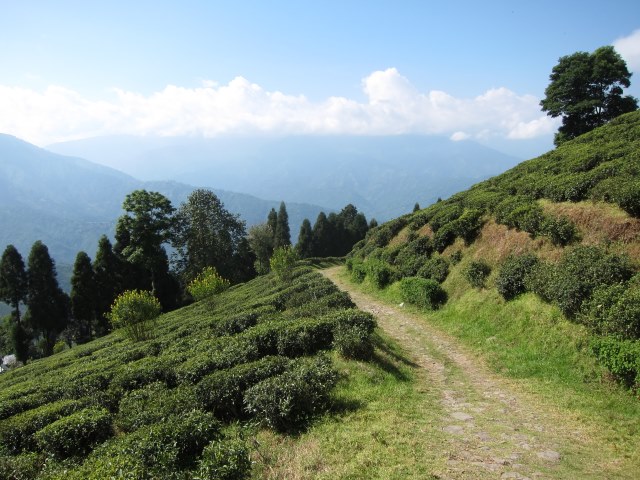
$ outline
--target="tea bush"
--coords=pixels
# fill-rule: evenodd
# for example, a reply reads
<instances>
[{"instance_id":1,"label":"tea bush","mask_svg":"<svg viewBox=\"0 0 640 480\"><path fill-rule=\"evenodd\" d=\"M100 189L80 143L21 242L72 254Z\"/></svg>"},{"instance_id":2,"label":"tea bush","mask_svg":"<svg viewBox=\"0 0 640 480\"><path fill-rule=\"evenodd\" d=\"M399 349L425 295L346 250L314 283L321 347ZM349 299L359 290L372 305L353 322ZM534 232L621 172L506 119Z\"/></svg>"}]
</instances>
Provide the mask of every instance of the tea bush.
<instances>
[{"instance_id":1,"label":"tea bush","mask_svg":"<svg viewBox=\"0 0 640 480\"><path fill-rule=\"evenodd\" d=\"M199 462L195 479L238 480L244 480L250 478L251 468L250 450L244 441L236 439L221 441L215 441L206 446Z\"/></svg>"},{"instance_id":2,"label":"tea bush","mask_svg":"<svg viewBox=\"0 0 640 480\"><path fill-rule=\"evenodd\" d=\"M281 374L264 380L247 390L245 397L245 403L247 411L270 427L280 431L296 430L303 426L313 415L325 409L330 397L330 392L337 380L337 373L333 368L329 359L321 356L299 359L291 369Z\"/></svg>"},{"instance_id":3,"label":"tea bush","mask_svg":"<svg viewBox=\"0 0 640 480\"><path fill-rule=\"evenodd\" d=\"M496 287L501 296L506 300L510 300L526 291L527 277L539 262L538 258L532 254L524 254L519 256L511 256L507 257L501 266L500 270L496 279Z\"/></svg>"},{"instance_id":4,"label":"tea bush","mask_svg":"<svg viewBox=\"0 0 640 480\"><path fill-rule=\"evenodd\" d=\"M602 365L606 367L609 371L628 387L640 387L640 342L629 340L620 340L609 337L594 338L591 342L591 349Z\"/></svg>"},{"instance_id":5,"label":"tea bush","mask_svg":"<svg viewBox=\"0 0 640 480\"><path fill-rule=\"evenodd\" d=\"M485 280L489 275L491 271L491 267L485 262L481 260L476 261L471 261L463 271L463 276L473 287L478 288L483 288L485 285Z\"/></svg>"},{"instance_id":6,"label":"tea bush","mask_svg":"<svg viewBox=\"0 0 640 480\"><path fill-rule=\"evenodd\" d=\"M449 273L449 265L447 261L444 257L438 256L432 258L425 262L423 266L418 271L416 276L427 279L431 279L439 283L441 283L445 281Z\"/></svg>"},{"instance_id":7,"label":"tea bush","mask_svg":"<svg viewBox=\"0 0 640 480\"><path fill-rule=\"evenodd\" d=\"M415 277L407 277L400 280L400 290L403 301L428 309L436 309L446 303L447 295L438 282L434 280Z\"/></svg>"},{"instance_id":8,"label":"tea bush","mask_svg":"<svg viewBox=\"0 0 640 480\"><path fill-rule=\"evenodd\" d=\"M35 438L38 445L42 450L53 455L57 458L62 459L72 456L85 455L97 445L101 443L112 435L111 416L107 410L98 408L86 408L56 421L46 426L35 434Z\"/></svg>"},{"instance_id":9,"label":"tea bush","mask_svg":"<svg viewBox=\"0 0 640 480\"><path fill-rule=\"evenodd\" d=\"M390 266L382 260L378 260L374 258L370 258L365 261L365 266L367 271L367 275L373 284L378 288L383 288L393 281L394 273Z\"/></svg>"}]
</instances>

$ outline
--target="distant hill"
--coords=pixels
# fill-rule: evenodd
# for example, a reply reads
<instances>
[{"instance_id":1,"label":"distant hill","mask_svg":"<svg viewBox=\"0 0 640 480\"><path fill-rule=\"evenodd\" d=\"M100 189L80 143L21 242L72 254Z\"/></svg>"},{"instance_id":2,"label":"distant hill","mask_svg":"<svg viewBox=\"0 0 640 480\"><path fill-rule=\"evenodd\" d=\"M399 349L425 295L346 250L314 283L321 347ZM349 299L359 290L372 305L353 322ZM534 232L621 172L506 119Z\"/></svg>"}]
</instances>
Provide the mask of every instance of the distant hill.
<instances>
[{"instance_id":1,"label":"distant hill","mask_svg":"<svg viewBox=\"0 0 640 480\"><path fill-rule=\"evenodd\" d=\"M12 242L26 258L34 241L41 239L48 247L53 257L60 264L71 264L79 250L85 250L91 257L95 252L99 235L112 233L116 220L122 213L121 206L125 196L133 190L142 188L158 191L170 198L175 206L184 201L195 187L181 183L164 181L144 182L110 168L80 158L60 155L47 151L8 135L0 135L0 249ZM248 195L217 189L213 189L229 211L239 214L248 226L265 221L270 209L279 206L280 199L264 200ZM319 212L327 209L319 206L291 203L287 204L292 234L296 236L303 218L315 219ZM196 185L207 186L202 181Z\"/></svg>"},{"instance_id":2,"label":"distant hill","mask_svg":"<svg viewBox=\"0 0 640 480\"><path fill-rule=\"evenodd\" d=\"M307 202L339 209L351 202L369 217L386 220L410 211L416 202L427 205L516 165L520 160L470 141L455 142L442 137L428 136L398 135L373 137L355 136L315 136L271 137L179 138L101 137L52 145L47 148L58 153L83 157L95 162L113 167L145 180L171 179L191 184L204 184L267 198L281 198L289 202Z\"/></svg>"}]
</instances>

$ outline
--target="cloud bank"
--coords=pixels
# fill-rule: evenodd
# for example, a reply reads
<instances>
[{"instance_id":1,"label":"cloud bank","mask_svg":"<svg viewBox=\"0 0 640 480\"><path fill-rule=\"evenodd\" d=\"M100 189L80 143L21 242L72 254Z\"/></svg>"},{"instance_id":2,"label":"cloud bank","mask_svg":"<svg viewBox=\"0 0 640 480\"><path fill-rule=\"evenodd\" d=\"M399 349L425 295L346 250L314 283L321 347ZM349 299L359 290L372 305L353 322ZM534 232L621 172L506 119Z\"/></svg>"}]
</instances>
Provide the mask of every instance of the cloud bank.
<instances>
[{"instance_id":1,"label":"cloud bank","mask_svg":"<svg viewBox=\"0 0 640 480\"><path fill-rule=\"evenodd\" d=\"M388 135L409 133L446 135L455 140L500 138L527 139L549 134L557 128L558 122L540 112L539 99L529 95L519 95L505 88L492 89L474 98L456 98L442 91L420 92L394 68L374 72L361 82L366 101L362 102L342 97L332 97L320 102L312 102L302 95L290 95L277 91L268 91L242 77L236 77L224 86L205 80L199 88L188 88L171 85L148 96L120 89L112 89L109 100L92 100L61 86L50 86L43 91L0 85L0 132L11 134L40 145L94 136L117 134L174 136L189 135L210 137L228 134L335 134Z\"/></svg>"},{"instance_id":2,"label":"cloud bank","mask_svg":"<svg viewBox=\"0 0 640 480\"><path fill-rule=\"evenodd\" d=\"M616 50L625 60L629 69L634 72L640 72L640 29L636 30L628 36L616 40L613 45Z\"/></svg>"}]
</instances>

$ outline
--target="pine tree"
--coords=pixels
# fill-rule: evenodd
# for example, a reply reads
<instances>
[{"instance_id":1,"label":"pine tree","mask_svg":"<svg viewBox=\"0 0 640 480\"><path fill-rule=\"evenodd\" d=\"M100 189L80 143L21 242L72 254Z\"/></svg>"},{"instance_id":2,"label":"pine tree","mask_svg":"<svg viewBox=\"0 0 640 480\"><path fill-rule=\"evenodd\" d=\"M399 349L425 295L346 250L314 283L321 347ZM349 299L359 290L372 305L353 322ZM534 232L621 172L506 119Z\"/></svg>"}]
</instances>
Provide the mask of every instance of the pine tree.
<instances>
[{"instance_id":1,"label":"pine tree","mask_svg":"<svg viewBox=\"0 0 640 480\"><path fill-rule=\"evenodd\" d=\"M97 336L104 335L110 331L110 324L104 315L110 311L111 305L117 296L124 291L121 274L121 262L113 250L109 239L103 234L98 243L98 247L93 264L94 276L96 292L95 299L95 314L96 324L94 329Z\"/></svg>"},{"instance_id":2,"label":"pine tree","mask_svg":"<svg viewBox=\"0 0 640 480\"><path fill-rule=\"evenodd\" d=\"M301 258L308 258L313 256L313 231L309 220L305 218L300 228L298 239L296 246L297 255Z\"/></svg>"},{"instance_id":3,"label":"pine tree","mask_svg":"<svg viewBox=\"0 0 640 480\"><path fill-rule=\"evenodd\" d=\"M420 210L420 206L418 202L416 202L413 208L413 211L414 213Z\"/></svg>"},{"instance_id":4,"label":"pine tree","mask_svg":"<svg viewBox=\"0 0 640 480\"><path fill-rule=\"evenodd\" d=\"M3 253L0 263L0 300L10 305L13 309L13 318L16 323L20 323L20 303L26 301L27 295L27 275L25 269L24 262L21 255L13 245L8 245Z\"/></svg>"},{"instance_id":5,"label":"pine tree","mask_svg":"<svg viewBox=\"0 0 640 480\"><path fill-rule=\"evenodd\" d=\"M48 356L52 353L58 334L65 329L68 318L68 297L59 287L57 282L55 265L49 254L48 249L41 241L36 241L33 245L28 258L28 293L27 304L29 311L29 318L33 328L42 334L44 339L44 355Z\"/></svg>"},{"instance_id":6,"label":"pine tree","mask_svg":"<svg viewBox=\"0 0 640 480\"><path fill-rule=\"evenodd\" d=\"M266 225L271 229L272 235L272 240L275 241L275 237L277 228L278 219L278 215L275 209L273 208L272 208L269 213L267 219Z\"/></svg>"},{"instance_id":7,"label":"pine tree","mask_svg":"<svg viewBox=\"0 0 640 480\"><path fill-rule=\"evenodd\" d=\"M330 246L332 242L332 229L325 212L320 212L313 227L313 256L322 257L327 257L330 250Z\"/></svg>"},{"instance_id":8,"label":"pine tree","mask_svg":"<svg viewBox=\"0 0 640 480\"><path fill-rule=\"evenodd\" d=\"M286 209L285 203L281 202L277 216L276 226L274 238L274 249L277 248L291 245L291 240L288 216Z\"/></svg>"},{"instance_id":9,"label":"pine tree","mask_svg":"<svg viewBox=\"0 0 640 480\"><path fill-rule=\"evenodd\" d=\"M95 276L90 258L85 252L82 251L77 254L73 269L71 281L71 292L70 296L71 304L71 317L70 328L73 340L79 344L89 341L92 337L92 331L96 313L96 293Z\"/></svg>"}]
</instances>

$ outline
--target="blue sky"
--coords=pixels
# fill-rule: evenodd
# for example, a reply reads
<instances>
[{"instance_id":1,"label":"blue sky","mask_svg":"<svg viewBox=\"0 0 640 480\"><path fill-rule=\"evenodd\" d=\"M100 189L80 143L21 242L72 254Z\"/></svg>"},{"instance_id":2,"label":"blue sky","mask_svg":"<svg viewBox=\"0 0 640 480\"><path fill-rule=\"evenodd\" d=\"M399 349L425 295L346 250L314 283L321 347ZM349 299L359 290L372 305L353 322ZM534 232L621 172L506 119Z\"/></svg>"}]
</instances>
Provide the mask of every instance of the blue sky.
<instances>
[{"instance_id":1,"label":"blue sky","mask_svg":"<svg viewBox=\"0 0 640 480\"><path fill-rule=\"evenodd\" d=\"M219 135L245 133L342 133L375 134L416 133L447 135L454 139L473 138L489 144L548 144L557 124L544 117L537 107L552 68L560 56L622 41L630 68L639 73L640 23L640 2L552 1L523 2L431 1L210 1L0 1L0 130L40 144L102 134ZM640 74L636 82L628 92L640 97Z\"/></svg>"}]
</instances>

